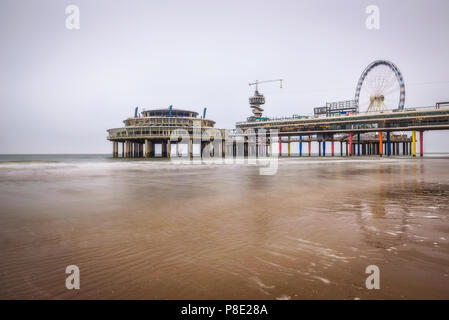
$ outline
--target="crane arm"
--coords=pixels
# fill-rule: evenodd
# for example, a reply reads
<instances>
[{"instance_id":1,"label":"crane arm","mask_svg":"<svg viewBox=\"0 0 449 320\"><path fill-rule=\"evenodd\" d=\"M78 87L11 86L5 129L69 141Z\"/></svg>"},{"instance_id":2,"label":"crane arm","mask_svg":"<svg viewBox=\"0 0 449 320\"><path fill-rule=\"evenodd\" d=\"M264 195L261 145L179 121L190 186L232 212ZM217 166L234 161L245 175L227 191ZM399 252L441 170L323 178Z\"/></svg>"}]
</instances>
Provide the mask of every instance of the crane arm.
<instances>
[{"instance_id":1,"label":"crane arm","mask_svg":"<svg viewBox=\"0 0 449 320\"><path fill-rule=\"evenodd\" d=\"M272 80L266 80L260 81L256 80L255 82L251 83L249 83L249 86L255 85L256 86L256 90L257 90L258 84L272 82L278 82L279 80L280 84L280 88L282 88L282 85L283 79L274 79Z\"/></svg>"}]
</instances>

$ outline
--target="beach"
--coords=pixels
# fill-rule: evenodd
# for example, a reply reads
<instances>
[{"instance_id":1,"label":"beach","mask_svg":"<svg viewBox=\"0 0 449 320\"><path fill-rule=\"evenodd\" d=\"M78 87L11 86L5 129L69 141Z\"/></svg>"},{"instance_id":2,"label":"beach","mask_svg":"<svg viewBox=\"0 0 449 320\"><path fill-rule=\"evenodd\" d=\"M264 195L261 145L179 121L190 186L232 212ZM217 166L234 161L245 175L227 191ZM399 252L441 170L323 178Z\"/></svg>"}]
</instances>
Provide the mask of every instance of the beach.
<instances>
[{"instance_id":1,"label":"beach","mask_svg":"<svg viewBox=\"0 0 449 320\"><path fill-rule=\"evenodd\" d=\"M259 175L259 166L244 164L174 164L167 160L113 159L108 155L49 155L45 156L0 156L0 299L449 299L449 158L445 156L417 158L396 157L310 158L280 158L276 175ZM67 265L77 265L80 270L80 290L67 290L65 285ZM374 264L380 269L380 290L367 290L365 268Z\"/></svg>"}]
</instances>

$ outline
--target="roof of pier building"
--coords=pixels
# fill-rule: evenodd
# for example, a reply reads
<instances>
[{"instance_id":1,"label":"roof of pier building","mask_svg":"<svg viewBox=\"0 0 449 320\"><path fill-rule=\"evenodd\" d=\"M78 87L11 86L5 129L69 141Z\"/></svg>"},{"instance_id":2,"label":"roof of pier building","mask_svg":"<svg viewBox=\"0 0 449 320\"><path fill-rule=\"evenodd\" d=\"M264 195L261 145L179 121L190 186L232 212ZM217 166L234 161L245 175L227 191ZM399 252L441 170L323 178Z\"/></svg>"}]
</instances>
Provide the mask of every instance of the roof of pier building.
<instances>
[{"instance_id":1,"label":"roof of pier building","mask_svg":"<svg viewBox=\"0 0 449 320\"><path fill-rule=\"evenodd\" d=\"M132 117L128 118L123 121L126 127L135 126L158 126L189 127L194 125L194 121L201 121L201 126L206 127L214 127L215 121L208 119L198 117L199 113L194 111L183 109L168 108L164 109L159 109L145 110L141 111L137 117Z\"/></svg>"},{"instance_id":2,"label":"roof of pier building","mask_svg":"<svg viewBox=\"0 0 449 320\"><path fill-rule=\"evenodd\" d=\"M196 118L198 116L198 112L188 110L180 109L176 109L174 108L170 110L170 108L165 108L167 109L161 109L145 110L141 112L142 116L147 117L155 116L170 117L192 117Z\"/></svg>"}]
</instances>

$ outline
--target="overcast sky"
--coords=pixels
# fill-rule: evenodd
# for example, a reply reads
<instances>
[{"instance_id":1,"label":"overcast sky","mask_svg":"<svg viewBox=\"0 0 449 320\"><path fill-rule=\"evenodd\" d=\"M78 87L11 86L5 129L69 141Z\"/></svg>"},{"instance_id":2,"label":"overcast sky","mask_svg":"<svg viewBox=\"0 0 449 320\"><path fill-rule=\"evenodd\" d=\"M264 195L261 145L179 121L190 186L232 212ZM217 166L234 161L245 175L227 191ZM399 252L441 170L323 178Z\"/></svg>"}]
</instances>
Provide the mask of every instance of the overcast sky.
<instances>
[{"instance_id":1,"label":"overcast sky","mask_svg":"<svg viewBox=\"0 0 449 320\"><path fill-rule=\"evenodd\" d=\"M344 0L274 1L231 1L73 0L0 0L0 153L110 153L113 147L106 139L107 129L123 126L122 120L133 115L134 108L164 108L170 106L200 111L207 106L207 117L216 121L219 128L231 128L251 114L247 99L251 92L248 83L254 80L285 78L284 89L273 83L261 86L260 91L266 96L265 115L274 116L312 113L313 107L322 106L327 101L353 99L357 81L364 68L375 59L392 60L402 71L406 86L406 107L434 105L438 101L449 101L449 0L414 1L410 0L382 1ZM449 132L425 133L425 151L449 151ZM369 30L365 27L366 7L375 3L380 9L380 30ZM66 8L71 3L80 8L80 30L66 29Z\"/></svg>"}]
</instances>

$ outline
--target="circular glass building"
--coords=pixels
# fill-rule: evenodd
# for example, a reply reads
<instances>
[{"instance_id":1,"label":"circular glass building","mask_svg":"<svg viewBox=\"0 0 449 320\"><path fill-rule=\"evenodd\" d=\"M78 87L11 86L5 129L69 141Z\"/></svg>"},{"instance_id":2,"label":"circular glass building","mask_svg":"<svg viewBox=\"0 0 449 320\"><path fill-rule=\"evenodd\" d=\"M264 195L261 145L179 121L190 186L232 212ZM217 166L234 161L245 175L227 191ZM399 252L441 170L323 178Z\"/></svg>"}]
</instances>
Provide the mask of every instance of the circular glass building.
<instances>
[{"instance_id":1,"label":"circular glass building","mask_svg":"<svg viewBox=\"0 0 449 320\"><path fill-rule=\"evenodd\" d=\"M185 147L181 153L187 153L192 157L193 149L193 141L197 136L201 142L202 135L205 130L213 128L215 124L214 121L198 117L198 113L194 111L170 108L163 109L144 110L138 114L136 109L135 117L129 118L123 121L126 126L119 128L108 129L108 140L113 141L113 157L119 157L119 144L122 144L121 153L121 157L170 157L172 150L172 141L175 145L175 152L179 153L179 147ZM189 142L183 146L179 146L176 140L174 143L174 134L177 140L179 134L179 141Z\"/></svg>"}]
</instances>

